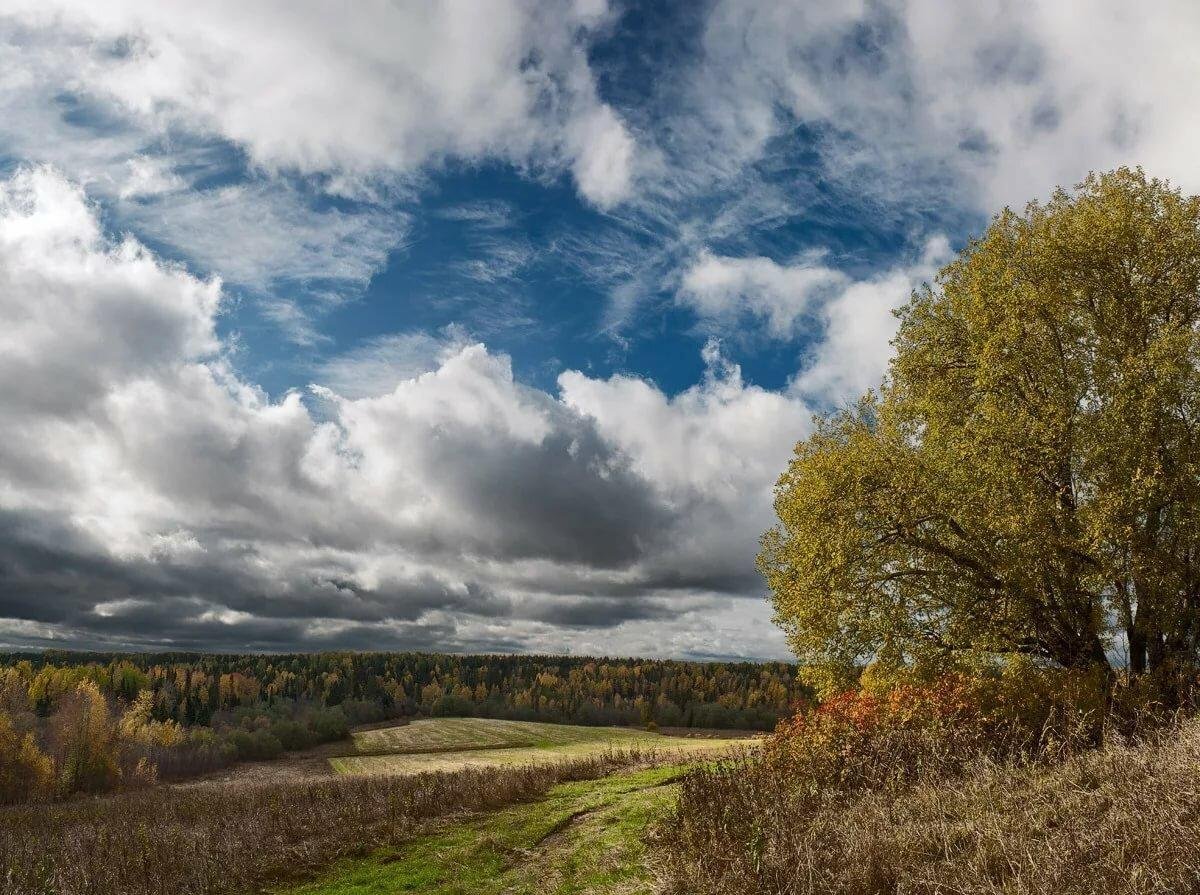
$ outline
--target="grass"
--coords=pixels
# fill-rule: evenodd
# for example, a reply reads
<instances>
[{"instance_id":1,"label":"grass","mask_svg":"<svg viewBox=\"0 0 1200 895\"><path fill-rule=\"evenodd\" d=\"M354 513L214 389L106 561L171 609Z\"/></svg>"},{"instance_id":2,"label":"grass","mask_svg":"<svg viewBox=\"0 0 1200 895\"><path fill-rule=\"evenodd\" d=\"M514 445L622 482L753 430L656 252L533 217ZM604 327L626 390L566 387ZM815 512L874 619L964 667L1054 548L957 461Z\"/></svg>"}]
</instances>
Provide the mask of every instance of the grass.
<instances>
[{"instance_id":1,"label":"grass","mask_svg":"<svg viewBox=\"0 0 1200 895\"><path fill-rule=\"evenodd\" d=\"M365 855L378 848L395 847L419 835L437 818L487 811L535 799L562 782L601 777L619 769L646 764L645 752L607 753L550 765L478 769L414 776L338 776L260 784L234 782L192 787L159 786L105 797L0 809L0 895L160 895L165 892L229 895L262 890L262 886L312 875L341 858Z\"/></svg>"},{"instance_id":2,"label":"grass","mask_svg":"<svg viewBox=\"0 0 1200 895\"><path fill-rule=\"evenodd\" d=\"M355 733L355 747L362 754L329 759L331 767L340 774L413 774L431 771L450 771L462 768L509 767L530 764L544 764L590 757L610 750L632 748L682 754L708 754L741 746L748 741L676 738L627 728L591 727L474 718L426 719L402 726Z\"/></svg>"},{"instance_id":3,"label":"grass","mask_svg":"<svg viewBox=\"0 0 1200 895\"><path fill-rule=\"evenodd\" d=\"M399 848L380 851L367 860L340 863L314 882L286 890L286 895L381 895L408 892L436 895L568 895L579 893L631 895L652 890L643 839L648 826L670 808L677 795L682 768L675 766L621 773L604 779L567 783L552 788L543 800L448 824Z\"/></svg>"},{"instance_id":4,"label":"grass","mask_svg":"<svg viewBox=\"0 0 1200 895\"><path fill-rule=\"evenodd\" d=\"M762 761L730 763L697 771L683 780L678 805L654 831L655 858L667 895L730 895L734 893L787 893L791 895L852 895L977 893L989 895L1155 895L1200 891L1200 720L1191 720L1140 742L1114 742L1057 763L1002 763L980 758L961 773L923 777L851 791L787 780Z\"/></svg>"},{"instance_id":5,"label":"grass","mask_svg":"<svg viewBox=\"0 0 1200 895\"><path fill-rule=\"evenodd\" d=\"M661 740L657 734L627 728L597 727L479 718L437 718L414 721L405 725L365 731L354 734L355 751L364 754L396 754L522 747L539 748L577 743L623 744L627 742Z\"/></svg>"}]
</instances>

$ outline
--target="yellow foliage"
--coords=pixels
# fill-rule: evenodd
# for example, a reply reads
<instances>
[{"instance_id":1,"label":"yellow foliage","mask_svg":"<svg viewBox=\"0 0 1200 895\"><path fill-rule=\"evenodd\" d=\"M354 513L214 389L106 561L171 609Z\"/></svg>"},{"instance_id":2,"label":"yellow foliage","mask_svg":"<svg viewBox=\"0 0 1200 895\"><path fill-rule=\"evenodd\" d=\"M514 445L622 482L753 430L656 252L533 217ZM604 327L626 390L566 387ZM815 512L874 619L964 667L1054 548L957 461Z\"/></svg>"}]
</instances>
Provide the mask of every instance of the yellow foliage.
<instances>
[{"instance_id":1,"label":"yellow foliage","mask_svg":"<svg viewBox=\"0 0 1200 895\"><path fill-rule=\"evenodd\" d=\"M58 772L58 785L62 793L103 791L116 785L122 776L118 760L118 730L113 721L106 701L93 680L85 679L78 684L70 698L66 700L54 719L61 756Z\"/></svg>"},{"instance_id":2,"label":"yellow foliage","mask_svg":"<svg viewBox=\"0 0 1200 895\"><path fill-rule=\"evenodd\" d=\"M122 717L120 724L121 735L130 742L168 748L180 744L184 737L183 731L179 724L173 720L157 721L152 719L153 695L149 690L142 690Z\"/></svg>"},{"instance_id":3,"label":"yellow foliage","mask_svg":"<svg viewBox=\"0 0 1200 895\"><path fill-rule=\"evenodd\" d=\"M1058 191L1047 205L1031 204L1021 215L1007 209L904 308L887 381L852 408L819 422L779 481L776 502L779 525L764 535L759 565L769 582L779 620L801 660L849 673L866 658L896 667L946 667L950 657L1022 654L1074 669L1109 665L1107 655L1119 636L1126 642L1133 674L1195 664L1200 613L1194 558L1200 547L1200 293L1200 198L1186 196L1136 169L1091 176L1072 193Z\"/></svg>"},{"instance_id":4,"label":"yellow foliage","mask_svg":"<svg viewBox=\"0 0 1200 895\"><path fill-rule=\"evenodd\" d=\"M39 749L32 733L20 733L15 729L11 719L6 713L0 711L0 804L9 804L35 800L47 794L53 778L53 761Z\"/></svg>"}]
</instances>

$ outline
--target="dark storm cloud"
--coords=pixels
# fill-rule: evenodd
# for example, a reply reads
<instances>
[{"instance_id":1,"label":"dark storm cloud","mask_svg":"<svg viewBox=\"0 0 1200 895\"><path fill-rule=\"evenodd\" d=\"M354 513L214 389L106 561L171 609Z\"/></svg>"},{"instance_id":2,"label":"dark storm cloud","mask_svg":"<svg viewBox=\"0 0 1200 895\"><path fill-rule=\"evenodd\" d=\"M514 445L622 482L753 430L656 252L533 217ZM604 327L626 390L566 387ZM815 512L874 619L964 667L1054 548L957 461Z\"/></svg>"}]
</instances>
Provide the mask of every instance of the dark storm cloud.
<instances>
[{"instance_id":1,"label":"dark storm cloud","mask_svg":"<svg viewBox=\"0 0 1200 895\"><path fill-rule=\"evenodd\" d=\"M600 438L591 425L558 412L556 422L563 426L536 445L486 443L465 439L445 443L433 465L433 474L443 478L447 491L464 510L490 522L491 539L475 548L496 559L543 559L598 568L618 568L637 561L669 532L675 521L649 484L631 471L626 460Z\"/></svg>"}]
</instances>

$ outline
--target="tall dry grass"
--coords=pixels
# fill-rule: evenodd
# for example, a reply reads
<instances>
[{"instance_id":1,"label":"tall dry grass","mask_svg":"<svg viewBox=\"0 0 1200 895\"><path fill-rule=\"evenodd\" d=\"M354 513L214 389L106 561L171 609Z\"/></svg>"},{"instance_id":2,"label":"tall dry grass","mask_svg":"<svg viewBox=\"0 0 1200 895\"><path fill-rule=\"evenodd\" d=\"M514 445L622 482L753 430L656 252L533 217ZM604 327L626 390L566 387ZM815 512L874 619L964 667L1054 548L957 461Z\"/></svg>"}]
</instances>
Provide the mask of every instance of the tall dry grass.
<instances>
[{"instance_id":1,"label":"tall dry grass","mask_svg":"<svg viewBox=\"0 0 1200 895\"><path fill-rule=\"evenodd\" d=\"M665 895L760 893L847 895L983 893L1013 895L1162 895L1200 891L1200 721L1192 719L1161 730L1135 742L1112 735L1106 745L1052 762L1001 761L981 755L971 762L940 768L936 759L897 774L878 766L869 786L826 786L781 775L769 762L749 756L697 771L684 780L678 809L655 830L657 868Z\"/></svg>"},{"instance_id":2,"label":"tall dry grass","mask_svg":"<svg viewBox=\"0 0 1200 895\"><path fill-rule=\"evenodd\" d=\"M471 769L406 777L337 777L266 784L235 783L149 789L52 805L34 805L0 809L0 892L5 895L213 895L251 891L267 883L300 876L342 857L359 854L409 838L427 819L503 806L538 796L557 783L597 777L653 758L633 748L558 764L497 769Z\"/></svg>"}]
</instances>

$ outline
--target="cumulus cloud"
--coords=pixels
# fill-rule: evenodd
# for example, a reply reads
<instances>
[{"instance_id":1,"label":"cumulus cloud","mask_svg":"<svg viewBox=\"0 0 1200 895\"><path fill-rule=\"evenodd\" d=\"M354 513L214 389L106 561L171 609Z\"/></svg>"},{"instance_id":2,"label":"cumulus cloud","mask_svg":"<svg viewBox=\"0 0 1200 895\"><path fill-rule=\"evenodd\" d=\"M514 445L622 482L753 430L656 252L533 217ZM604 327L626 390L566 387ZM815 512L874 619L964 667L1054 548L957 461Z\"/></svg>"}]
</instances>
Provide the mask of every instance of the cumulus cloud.
<instances>
[{"instance_id":1,"label":"cumulus cloud","mask_svg":"<svg viewBox=\"0 0 1200 895\"><path fill-rule=\"evenodd\" d=\"M600 98L587 59L587 38L611 18L606 3L593 0L507 0L489 5L486 16L472 3L358 3L351 13L323 3L191 3L126 0L100 4L67 0L10 0L0 12L19 25L15 48L51 49L60 86L107 101L158 133L174 128L221 137L243 148L257 167L326 176L329 190L355 196L373 196L380 182L414 175L424 166L452 158L475 160L498 158L518 165L567 166L584 198L606 208L627 196L636 148L625 124Z\"/></svg>"},{"instance_id":2,"label":"cumulus cloud","mask_svg":"<svg viewBox=\"0 0 1200 895\"><path fill-rule=\"evenodd\" d=\"M845 286L849 279L844 273L821 263L821 254L814 254L794 264L781 264L764 257L736 258L716 256L705 250L685 272L677 297L683 303L691 306L701 318L724 324L735 322L741 314L747 313L764 319L771 334L777 338L793 337L797 320L817 302Z\"/></svg>"},{"instance_id":3,"label":"cumulus cloud","mask_svg":"<svg viewBox=\"0 0 1200 895\"><path fill-rule=\"evenodd\" d=\"M593 420L601 433L632 459L634 471L654 484L682 523L672 534L672 540L650 562L665 579L737 592L755 591L757 583L749 558L755 556L758 535L771 524L771 491L777 476L785 466L795 440L808 429L811 413L803 401L742 382L740 368L722 358L718 343L710 342L705 351L707 374L700 383L670 398L641 378L619 375L601 381L570 370L558 377L564 403Z\"/></svg>"},{"instance_id":4,"label":"cumulus cloud","mask_svg":"<svg viewBox=\"0 0 1200 895\"><path fill-rule=\"evenodd\" d=\"M0 449L0 635L5 643L196 646L424 646L430 648L569 648L572 633L601 627L617 633L607 649L648 647L636 621L649 619L694 652L714 634L708 611L736 596L756 596L752 538L769 518L769 487L807 413L799 401L747 385L713 345L705 353L710 372L698 386L672 398L632 376L596 380L579 373L564 373L558 396L517 382L508 359L451 331L426 366L394 382L355 389L354 358L314 389L320 414L296 391L274 401L231 369L216 333L222 285L161 261L134 240L109 238L84 194L50 168L23 169L0 186L0 376L23 385L0 392L8 434ZM722 649L760 655L764 646L735 627L725 632ZM372 365L371 353L404 350L398 341L372 345L356 362Z\"/></svg>"},{"instance_id":5,"label":"cumulus cloud","mask_svg":"<svg viewBox=\"0 0 1200 895\"><path fill-rule=\"evenodd\" d=\"M691 307L705 325L724 330L737 325L744 314L764 324L771 337L787 340L805 336L810 343L800 372L793 379L791 389L818 406L849 399L878 384L886 371L898 322L893 312L909 299L914 289L932 282L939 268L951 259L949 241L940 234L927 240L918 259L858 280L822 262L817 253L792 264L781 264L765 257L733 258L702 252L683 274L676 300Z\"/></svg>"},{"instance_id":6,"label":"cumulus cloud","mask_svg":"<svg viewBox=\"0 0 1200 895\"><path fill-rule=\"evenodd\" d=\"M867 279L849 284L822 307L821 315L824 325L823 335L808 354L805 367L793 381L792 388L814 401L827 404L852 398L879 384L892 354L891 343L899 323L893 312L908 300L915 289L932 282L939 269L952 258L947 238L941 235L928 239L919 259L910 265L902 265Z\"/></svg>"}]
</instances>

